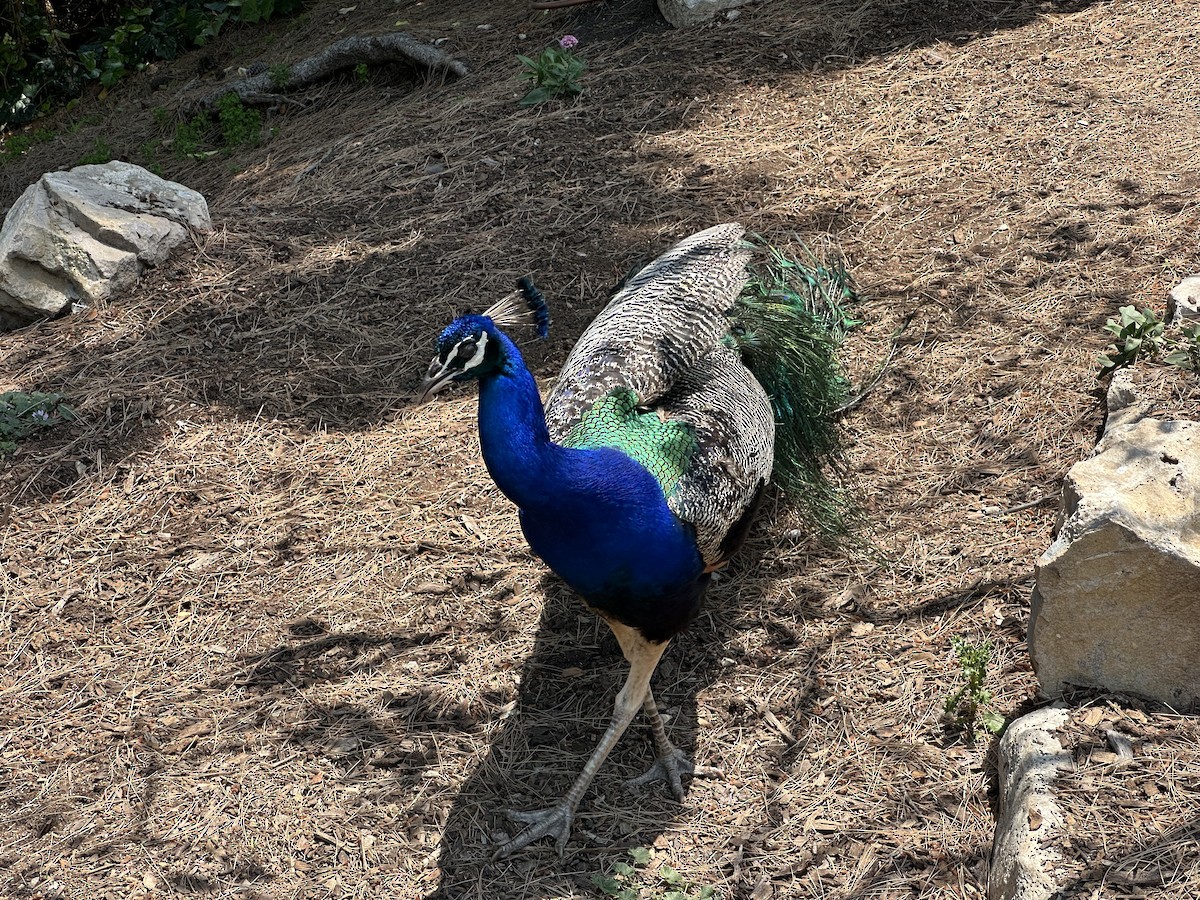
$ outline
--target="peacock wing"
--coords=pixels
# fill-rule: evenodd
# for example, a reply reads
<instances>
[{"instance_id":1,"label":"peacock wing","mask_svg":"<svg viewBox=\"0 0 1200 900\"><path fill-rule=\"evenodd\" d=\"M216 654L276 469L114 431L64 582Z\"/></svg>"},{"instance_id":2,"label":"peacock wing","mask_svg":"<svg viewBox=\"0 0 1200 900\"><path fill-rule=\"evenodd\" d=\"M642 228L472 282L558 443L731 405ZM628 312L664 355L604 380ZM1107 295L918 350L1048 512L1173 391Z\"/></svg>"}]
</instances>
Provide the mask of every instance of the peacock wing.
<instances>
[{"instance_id":1,"label":"peacock wing","mask_svg":"<svg viewBox=\"0 0 1200 900\"><path fill-rule=\"evenodd\" d=\"M658 402L656 411L666 422L687 424L695 442L686 467L667 496L668 503L677 516L694 527L698 547L708 567L717 567L725 563L741 543L761 493L772 474L775 418L771 403L762 387L733 350L720 346L710 351L680 375L670 391Z\"/></svg>"},{"instance_id":2,"label":"peacock wing","mask_svg":"<svg viewBox=\"0 0 1200 900\"><path fill-rule=\"evenodd\" d=\"M699 359L719 345L729 326L726 315L745 284L750 251L742 245L743 227L734 223L715 226L685 239L638 272L618 292L579 338L546 402L547 425L552 439L562 442L593 406L619 388L631 390L642 408L654 406Z\"/></svg>"}]
</instances>

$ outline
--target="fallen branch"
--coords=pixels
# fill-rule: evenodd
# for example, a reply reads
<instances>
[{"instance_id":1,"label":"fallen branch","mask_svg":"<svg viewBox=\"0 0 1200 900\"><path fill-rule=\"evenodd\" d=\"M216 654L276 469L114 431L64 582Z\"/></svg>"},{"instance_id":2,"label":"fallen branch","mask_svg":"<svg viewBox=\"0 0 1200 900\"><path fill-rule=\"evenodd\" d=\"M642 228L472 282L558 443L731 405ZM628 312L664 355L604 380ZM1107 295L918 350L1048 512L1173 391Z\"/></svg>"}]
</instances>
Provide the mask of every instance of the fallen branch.
<instances>
[{"instance_id":1,"label":"fallen branch","mask_svg":"<svg viewBox=\"0 0 1200 900\"><path fill-rule=\"evenodd\" d=\"M406 62L433 72L446 72L459 77L466 75L468 70L465 64L432 45L419 41L402 31L372 36L351 36L335 42L319 53L291 65L282 79L278 70L260 73L223 86L191 102L191 111L214 110L220 98L231 92L235 93L248 105L262 106L298 102L281 96L283 92L295 91L324 79L337 72L363 64L376 66L387 63Z\"/></svg>"}]
</instances>

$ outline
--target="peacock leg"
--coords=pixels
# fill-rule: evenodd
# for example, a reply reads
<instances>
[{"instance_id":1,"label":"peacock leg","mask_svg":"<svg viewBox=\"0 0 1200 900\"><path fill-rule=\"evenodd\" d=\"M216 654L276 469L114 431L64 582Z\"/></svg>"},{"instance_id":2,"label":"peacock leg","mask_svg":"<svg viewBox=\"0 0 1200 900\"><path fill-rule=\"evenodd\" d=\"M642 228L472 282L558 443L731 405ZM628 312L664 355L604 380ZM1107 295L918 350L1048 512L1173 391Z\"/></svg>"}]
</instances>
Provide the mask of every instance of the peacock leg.
<instances>
[{"instance_id":1,"label":"peacock leg","mask_svg":"<svg viewBox=\"0 0 1200 900\"><path fill-rule=\"evenodd\" d=\"M723 777L723 771L718 768L694 765L667 737L663 721L651 691L648 688L644 702L643 708L650 721L657 759L654 765L645 773L626 782L627 787L640 786L659 780L668 782L676 799L682 801L684 797L681 776L685 774L706 777Z\"/></svg>"},{"instance_id":2,"label":"peacock leg","mask_svg":"<svg viewBox=\"0 0 1200 900\"><path fill-rule=\"evenodd\" d=\"M553 836L559 856L563 855L577 808L597 772L636 714L648 694L650 678L667 644L649 643L635 630L613 622L609 622L631 667L624 686L617 696L612 721L586 765L566 795L552 808L531 812L510 810L505 813L510 819L527 826L517 836L500 846L493 854L493 859L503 858L545 836Z\"/></svg>"}]
</instances>

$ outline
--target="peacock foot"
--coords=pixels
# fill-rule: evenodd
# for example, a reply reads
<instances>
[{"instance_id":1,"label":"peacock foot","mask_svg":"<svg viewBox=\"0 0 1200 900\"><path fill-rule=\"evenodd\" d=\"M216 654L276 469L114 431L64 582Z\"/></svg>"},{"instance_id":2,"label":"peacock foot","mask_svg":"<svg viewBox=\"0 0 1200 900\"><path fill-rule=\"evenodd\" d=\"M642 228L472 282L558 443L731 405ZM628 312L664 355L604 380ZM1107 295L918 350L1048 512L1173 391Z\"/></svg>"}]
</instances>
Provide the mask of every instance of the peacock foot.
<instances>
[{"instance_id":1,"label":"peacock foot","mask_svg":"<svg viewBox=\"0 0 1200 900\"><path fill-rule=\"evenodd\" d=\"M682 803L684 796L681 778L685 775L704 777L724 777L724 772L719 768L694 765L678 747L671 746L667 752L660 755L652 767L643 774L625 782L626 788L639 787L660 780L668 783L676 799Z\"/></svg>"},{"instance_id":2,"label":"peacock foot","mask_svg":"<svg viewBox=\"0 0 1200 900\"><path fill-rule=\"evenodd\" d=\"M505 814L512 821L527 825L519 834L496 849L492 855L492 860L504 858L545 836L554 836L558 855L563 856L575 814L574 810L567 803L563 802L551 808L535 811L506 810Z\"/></svg>"}]
</instances>

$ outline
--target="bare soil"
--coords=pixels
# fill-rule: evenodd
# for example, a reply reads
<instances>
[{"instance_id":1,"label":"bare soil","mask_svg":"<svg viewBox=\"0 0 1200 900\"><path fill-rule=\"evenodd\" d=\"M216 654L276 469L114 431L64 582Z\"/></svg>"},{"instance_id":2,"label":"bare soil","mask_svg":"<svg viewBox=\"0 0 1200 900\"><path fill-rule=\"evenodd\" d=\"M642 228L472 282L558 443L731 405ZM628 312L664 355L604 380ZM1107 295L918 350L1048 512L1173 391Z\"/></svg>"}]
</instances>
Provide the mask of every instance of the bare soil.
<instances>
[{"instance_id":1,"label":"bare soil","mask_svg":"<svg viewBox=\"0 0 1200 900\"><path fill-rule=\"evenodd\" d=\"M1168 287L1197 268L1200 73L1194 4L1185 0L766 3L701 30L672 32L644 0L533 14L523 2L312 2L301 18L236 32L52 120L57 136L2 170L0 203L7 205L43 171L72 166L99 141L206 194L216 231L147 276L132 296L0 338L0 389L57 390L78 406L82 421L22 446L3 471L4 529L0 536L0 895L7 897L234 897L553 898L599 896L590 879L639 846L655 851L638 882L650 898L663 863L727 898L982 898L995 806L992 740L969 741L942 722L942 702L963 678L949 644L955 636L995 645L988 686L1007 717L1030 708L1037 688L1024 645L1033 563L1051 539L1062 473L1092 449L1104 413L1096 363L1106 319L1125 303L1162 307ZM774 499L699 620L667 653L654 681L676 742L727 778L692 782L684 802L621 788L652 756L644 731L632 728L591 788L564 859L542 844L499 864L487 860L507 808L548 806L568 785L601 733L625 669L612 637L526 550L513 510L492 485L479 458L471 391L414 409L409 399L441 328L458 310L483 308L531 271L554 306L552 338L526 351L544 386L624 271L687 233L734 219L785 247L830 234L846 255L866 299L846 360L856 380L868 381L896 339L897 352L882 380L844 422L873 549L836 552L811 542L786 504ZM153 109L178 110L226 67L299 59L344 34L387 31L397 25L468 60L472 74L446 83L397 70L328 82L267 121L277 132L261 146L197 162L175 157ZM579 102L519 108L516 57L571 32L591 66ZM1109 897L1104 864L1137 851L1144 835L1115 833L1100 862L1081 868L1078 896ZM1197 896L1196 867L1161 867L1164 896ZM1195 401L1195 383L1176 377L1163 396L1176 409Z\"/></svg>"}]
</instances>

